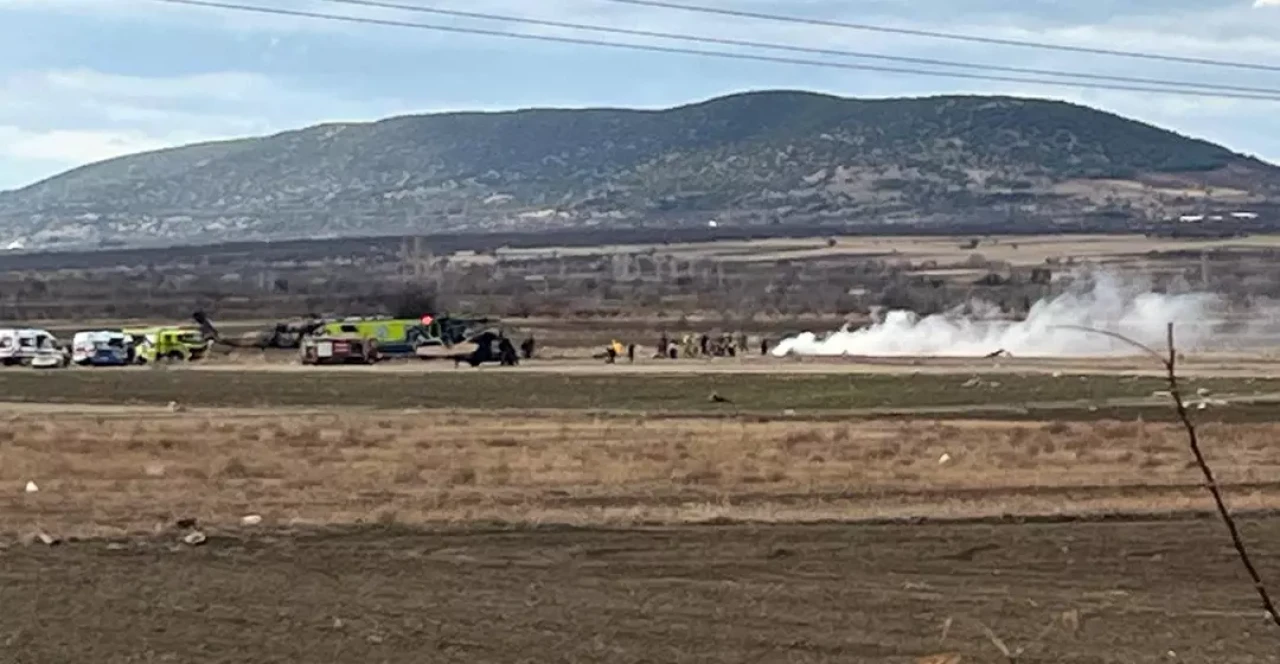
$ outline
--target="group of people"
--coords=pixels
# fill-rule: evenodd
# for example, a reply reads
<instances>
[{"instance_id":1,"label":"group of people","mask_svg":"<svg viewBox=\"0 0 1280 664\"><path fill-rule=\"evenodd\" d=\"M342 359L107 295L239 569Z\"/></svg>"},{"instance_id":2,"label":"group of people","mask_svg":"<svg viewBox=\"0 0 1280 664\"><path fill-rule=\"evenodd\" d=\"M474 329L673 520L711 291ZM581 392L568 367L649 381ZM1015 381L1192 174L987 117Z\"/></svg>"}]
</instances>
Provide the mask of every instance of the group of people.
<instances>
[{"instance_id":1,"label":"group of people","mask_svg":"<svg viewBox=\"0 0 1280 664\"><path fill-rule=\"evenodd\" d=\"M735 335L724 333L714 336L705 333L698 335L686 333L677 340L670 338L664 331L659 339L655 358L670 359L706 357L729 357L744 356L750 352L749 339L746 333L740 332ZM762 336L760 343L760 355L768 354L768 340Z\"/></svg>"}]
</instances>

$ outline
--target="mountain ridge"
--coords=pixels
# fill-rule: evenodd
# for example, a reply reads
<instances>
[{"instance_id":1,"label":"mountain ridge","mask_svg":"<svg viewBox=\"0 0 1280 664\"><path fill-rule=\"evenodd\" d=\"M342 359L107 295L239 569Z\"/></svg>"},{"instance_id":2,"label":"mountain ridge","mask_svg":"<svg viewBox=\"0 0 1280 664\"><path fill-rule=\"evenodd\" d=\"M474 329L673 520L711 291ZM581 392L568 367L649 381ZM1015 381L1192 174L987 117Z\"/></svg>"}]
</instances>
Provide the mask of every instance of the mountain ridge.
<instances>
[{"instance_id":1,"label":"mountain ridge","mask_svg":"<svg viewBox=\"0 0 1280 664\"><path fill-rule=\"evenodd\" d=\"M715 219L734 224L918 222L923 219L993 215L1067 219L1094 214L1142 220L1205 208L1206 201L1237 206L1270 201L1280 189L1280 168L1207 141L1078 104L1012 96L955 95L862 99L798 90L742 91L665 108L532 108L393 116L370 122L330 122L264 136L206 142L119 157L83 166L0 195L0 233L36 241L104 240L149 233L180 240L368 233L690 224Z\"/></svg>"}]
</instances>

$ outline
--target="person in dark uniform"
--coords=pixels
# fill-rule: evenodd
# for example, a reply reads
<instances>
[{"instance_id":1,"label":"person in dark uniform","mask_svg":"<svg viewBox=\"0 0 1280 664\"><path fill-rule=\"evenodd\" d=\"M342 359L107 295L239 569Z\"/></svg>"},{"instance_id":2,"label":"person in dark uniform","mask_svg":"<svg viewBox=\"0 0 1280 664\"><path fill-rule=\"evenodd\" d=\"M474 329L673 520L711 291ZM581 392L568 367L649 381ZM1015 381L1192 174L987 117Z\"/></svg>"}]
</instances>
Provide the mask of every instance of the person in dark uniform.
<instances>
[{"instance_id":1,"label":"person in dark uniform","mask_svg":"<svg viewBox=\"0 0 1280 664\"><path fill-rule=\"evenodd\" d=\"M535 338L531 335L523 341L521 345L521 349L524 359L532 359L535 349Z\"/></svg>"},{"instance_id":2,"label":"person in dark uniform","mask_svg":"<svg viewBox=\"0 0 1280 664\"><path fill-rule=\"evenodd\" d=\"M760 352L761 356L765 356L768 354L769 346L769 341L767 337L762 337L760 341Z\"/></svg>"},{"instance_id":3,"label":"person in dark uniform","mask_svg":"<svg viewBox=\"0 0 1280 664\"><path fill-rule=\"evenodd\" d=\"M636 345L632 343L628 344L627 351L628 359L630 363L634 364L635 359Z\"/></svg>"},{"instance_id":4,"label":"person in dark uniform","mask_svg":"<svg viewBox=\"0 0 1280 664\"><path fill-rule=\"evenodd\" d=\"M700 336L699 341L699 346L701 355L705 357L709 355L709 345L710 339L708 335L704 333Z\"/></svg>"},{"instance_id":5,"label":"person in dark uniform","mask_svg":"<svg viewBox=\"0 0 1280 664\"><path fill-rule=\"evenodd\" d=\"M502 336L499 340L499 358L501 366L516 366L519 360L514 346L508 337Z\"/></svg>"}]
</instances>

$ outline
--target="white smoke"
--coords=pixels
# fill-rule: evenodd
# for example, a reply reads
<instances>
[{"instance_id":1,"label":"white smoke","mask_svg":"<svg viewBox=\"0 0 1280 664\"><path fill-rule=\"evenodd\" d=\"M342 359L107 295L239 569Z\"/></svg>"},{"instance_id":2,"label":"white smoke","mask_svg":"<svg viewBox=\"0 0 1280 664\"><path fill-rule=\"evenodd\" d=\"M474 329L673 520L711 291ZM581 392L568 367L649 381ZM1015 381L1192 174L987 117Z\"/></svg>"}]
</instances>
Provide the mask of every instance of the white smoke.
<instances>
[{"instance_id":1,"label":"white smoke","mask_svg":"<svg viewBox=\"0 0 1280 664\"><path fill-rule=\"evenodd\" d=\"M1220 297L1209 293L1168 294L1152 292L1148 284L1125 280L1113 274L1103 272L1086 275L1064 294L1035 302L1024 320L1004 320L993 317L998 308L983 302L969 303L945 313L921 317L912 311L890 310L881 320L861 329L842 329L823 338L808 332L782 340L773 350L773 355L832 356L928 356L979 357L1003 350L1014 356L1051 357L1126 355L1142 352L1116 339L1067 327L1084 327L1118 333L1158 349L1164 347L1168 324L1174 322L1180 349L1195 350L1215 339L1214 321L1219 319L1225 303Z\"/></svg>"}]
</instances>

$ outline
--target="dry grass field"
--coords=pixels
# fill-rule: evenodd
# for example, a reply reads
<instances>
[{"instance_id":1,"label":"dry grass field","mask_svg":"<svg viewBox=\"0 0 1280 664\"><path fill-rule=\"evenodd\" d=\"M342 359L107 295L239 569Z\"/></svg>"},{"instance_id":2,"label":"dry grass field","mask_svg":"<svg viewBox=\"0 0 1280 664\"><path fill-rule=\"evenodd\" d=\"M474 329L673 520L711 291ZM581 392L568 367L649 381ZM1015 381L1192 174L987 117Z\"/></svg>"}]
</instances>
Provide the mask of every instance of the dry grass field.
<instances>
[{"instance_id":1,"label":"dry grass field","mask_svg":"<svg viewBox=\"0 0 1280 664\"><path fill-rule=\"evenodd\" d=\"M1203 517L1209 506L1176 427L1145 422L867 421L749 422L700 417L595 416L571 411L496 415L477 411L363 412L350 410L206 409L172 412L161 406L7 406L0 435L0 658L1 662L303 662L436 661L449 662L857 662L915 664L981 662L1133 664L1180 661L1258 664L1277 661L1273 638L1218 523ZM1274 440L1280 424L1205 424L1203 438L1236 511L1280 508ZM1276 519L1245 520L1244 529L1268 578L1279 578ZM186 545L180 519L194 519L208 539L200 546ZM1009 649L1026 649L1015 661L1003 656L992 635ZM40 532L63 541L44 547Z\"/></svg>"},{"instance_id":2,"label":"dry grass field","mask_svg":"<svg viewBox=\"0 0 1280 664\"><path fill-rule=\"evenodd\" d=\"M667 524L721 520L773 522L1135 513L1199 512L1209 506L1186 451L1184 435L1171 424L1132 422L1023 423L992 421L757 422L699 418L600 417L568 412L496 416L484 412L358 413L201 410L177 413L104 408L94 412L11 411L0 434L1 531L17 536L42 530L66 536L149 532L183 518L196 518L214 528L236 528L242 516L257 513L273 526L376 524L416 525L477 523L607 525ZM1280 508L1280 463L1273 442L1280 424L1217 424L1204 427L1211 454L1238 510ZM37 482L38 493L23 492L27 481Z\"/></svg>"},{"instance_id":3,"label":"dry grass field","mask_svg":"<svg viewBox=\"0 0 1280 664\"><path fill-rule=\"evenodd\" d=\"M601 256L619 253L640 253L655 250L688 260L707 259L728 262L761 262L768 263L836 257L873 257L918 263L932 261L942 265L962 263L975 252L990 260L1001 261L1020 266L1042 265L1049 261L1066 263L1069 259L1107 263L1140 262L1152 252L1279 249L1280 235L1257 235L1234 238L1197 239L1155 238L1135 235L1071 235L987 236L972 248L959 238L931 236L843 236L787 239L742 240L656 245L628 245L499 250L496 255L502 259L526 259L550 256Z\"/></svg>"}]
</instances>

